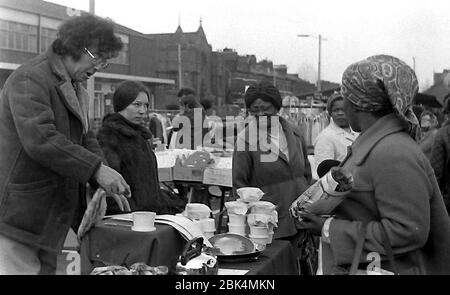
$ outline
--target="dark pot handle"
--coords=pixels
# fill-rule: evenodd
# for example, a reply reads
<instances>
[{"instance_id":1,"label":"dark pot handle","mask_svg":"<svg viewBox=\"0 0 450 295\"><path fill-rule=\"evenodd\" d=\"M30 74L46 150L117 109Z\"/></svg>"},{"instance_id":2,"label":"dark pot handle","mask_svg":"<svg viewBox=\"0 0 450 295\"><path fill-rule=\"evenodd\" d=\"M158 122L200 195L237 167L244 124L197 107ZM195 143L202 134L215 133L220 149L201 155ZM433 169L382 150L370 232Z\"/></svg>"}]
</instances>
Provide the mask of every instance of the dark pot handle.
<instances>
[{"instance_id":1,"label":"dark pot handle","mask_svg":"<svg viewBox=\"0 0 450 295\"><path fill-rule=\"evenodd\" d=\"M203 237L198 237L189 241L185 246L181 255L180 260L180 261L183 266L187 264L187 262L193 258L194 258L201 255L202 250L203 246Z\"/></svg>"}]
</instances>

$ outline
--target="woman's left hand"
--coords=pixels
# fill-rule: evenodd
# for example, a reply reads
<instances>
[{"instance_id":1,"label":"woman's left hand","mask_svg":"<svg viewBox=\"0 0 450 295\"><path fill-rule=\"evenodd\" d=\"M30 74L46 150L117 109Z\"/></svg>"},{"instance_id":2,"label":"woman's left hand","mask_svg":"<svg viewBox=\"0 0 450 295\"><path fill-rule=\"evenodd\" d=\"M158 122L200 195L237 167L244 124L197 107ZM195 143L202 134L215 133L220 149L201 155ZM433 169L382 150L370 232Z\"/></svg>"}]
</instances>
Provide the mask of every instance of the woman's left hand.
<instances>
[{"instance_id":1,"label":"woman's left hand","mask_svg":"<svg viewBox=\"0 0 450 295\"><path fill-rule=\"evenodd\" d=\"M298 220L298 221L302 228L307 230L313 234L316 235L321 235L323 225L326 220L326 218L313 214L305 212L299 212L299 217L303 220Z\"/></svg>"}]
</instances>

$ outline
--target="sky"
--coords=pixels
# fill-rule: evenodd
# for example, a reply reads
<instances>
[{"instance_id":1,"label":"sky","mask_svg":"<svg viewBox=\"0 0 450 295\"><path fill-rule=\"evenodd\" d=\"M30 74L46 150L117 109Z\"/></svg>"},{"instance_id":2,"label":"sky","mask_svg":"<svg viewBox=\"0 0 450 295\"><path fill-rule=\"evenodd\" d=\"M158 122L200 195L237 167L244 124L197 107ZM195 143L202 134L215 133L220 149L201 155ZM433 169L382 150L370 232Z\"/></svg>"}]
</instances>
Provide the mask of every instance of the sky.
<instances>
[{"instance_id":1,"label":"sky","mask_svg":"<svg viewBox=\"0 0 450 295\"><path fill-rule=\"evenodd\" d=\"M321 35L323 39L321 49L321 79L339 83L343 72L350 64L376 54L388 54L398 57L415 69L419 82L421 92L433 84L433 72L441 72L445 69L450 69L450 1L446 0L288 0L160 0L156 1L144 0L96 0L95 5L96 14L113 19L117 23L143 33L168 33L175 32L180 21L183 32L192 32L197 30L201 19L208 42L214 50L220 50L227 47L233 49L240 55L254 54L258 60L267 59L277 64L285 64L288 68L288 73L298 73L301 78L313 82L317 79L319 42L317 36ZM87 11L89 10L89 0L47 0L66 6ZM313 36L298 38L299 33Z\"/></svg>"}]
</instances>

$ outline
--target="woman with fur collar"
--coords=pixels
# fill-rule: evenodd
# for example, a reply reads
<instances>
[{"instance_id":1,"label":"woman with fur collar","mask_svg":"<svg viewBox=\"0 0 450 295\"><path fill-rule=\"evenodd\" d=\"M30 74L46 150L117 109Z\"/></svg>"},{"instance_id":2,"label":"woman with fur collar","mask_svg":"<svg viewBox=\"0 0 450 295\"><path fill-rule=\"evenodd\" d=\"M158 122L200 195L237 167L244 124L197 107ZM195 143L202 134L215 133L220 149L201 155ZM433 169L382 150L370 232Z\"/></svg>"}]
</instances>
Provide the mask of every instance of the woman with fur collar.
<instances>
[{"instance_id":1,"label":"woman with fur collar","mask_svg":"<svg viewBox=\"0 0 450 295\"><path fill-rule=\"evenodd\" d=\"M149 93L145 86L139 82L131 81L125 81L119 85L113 96L113 106L115 113L106 115L103 120L103 124L97 135L98 140L107 160L109 165L121 173L121 174L130 186L132 197L128 200L130 205L131 211L143 210L156 212L158 214L166 213L168 209L164 198L162 198L159 185L156 156L151 148L150 142L152 135L148 129L144 127L144 120L148 114L149 98ZM108 200L108 205L107 214L116 214L121 212L116 204Z\"/></svg>"}]
</instances>

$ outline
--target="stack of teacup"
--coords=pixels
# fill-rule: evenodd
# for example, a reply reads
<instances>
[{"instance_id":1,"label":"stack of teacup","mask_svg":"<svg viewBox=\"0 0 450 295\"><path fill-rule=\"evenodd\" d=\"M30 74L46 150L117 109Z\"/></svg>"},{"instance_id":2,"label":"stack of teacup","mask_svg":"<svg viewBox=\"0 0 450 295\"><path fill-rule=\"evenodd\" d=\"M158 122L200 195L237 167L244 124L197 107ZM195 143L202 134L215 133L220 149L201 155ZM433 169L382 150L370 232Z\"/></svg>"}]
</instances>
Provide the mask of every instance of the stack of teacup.
<instances>
[{"instance_id":1,"label":"stack of teacup","mask_svg":"<svg viewBox=\"0 0 450 295\"><path fill-rule=\"evenodd\" d=\"M215 220L212 218L210 218L211 214L211 209L207 205L199 203L187 203L185 209L182 215L192 220L197 227L203 234L207 238L214 236L215 232Z\"/></svg>"},{"instance_id":2,"label":"stack of teacup","mask_svg":"<svg viewBox=\"0 0 450 295\"><path fill-rule=\"evenodd\" d=\"M249 204L250 212L247 217L247 222L249 226L250 230L249 238L256 244L263 245L269 244L272 242L274 231L273 232L274 227L277 227L278 218L278 214L276 210L276 207L273 203L265 201L252 202L254 203Z\"/></svg>"},{"instance_id":3,"label":"stack of teacup","mask_svg":"<svg viewBox=\"0 0 450 295\"><path fill-rule=\"evenodd\" d=\"M271 243L274 231L273 228L277 226L278 217L275 205L269 202L260 200L264 194L264 192L258 188L252 187L245 187L237 190L238 197L237 201L224 203L228 210L229 221L228 225L229 233L239 234L243 236L248 236L255 244L264 246Z\"/></svg>"},{"instance_id":4,"label":"stack of teacup","mask_svg":"<svg viewBox=\"0 0 450 295\"><path fill-rule=\"evenodd\" d=\"M246 236L247 230L246 216L248 209L248 204L238 199L237 201L231 201L224 204L227 209L228 215L228 225L229 233L232 233L244 236Z\"/></svg>"}]
</instances>

